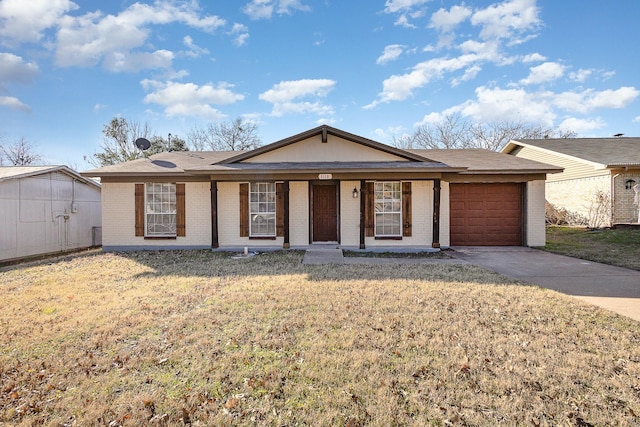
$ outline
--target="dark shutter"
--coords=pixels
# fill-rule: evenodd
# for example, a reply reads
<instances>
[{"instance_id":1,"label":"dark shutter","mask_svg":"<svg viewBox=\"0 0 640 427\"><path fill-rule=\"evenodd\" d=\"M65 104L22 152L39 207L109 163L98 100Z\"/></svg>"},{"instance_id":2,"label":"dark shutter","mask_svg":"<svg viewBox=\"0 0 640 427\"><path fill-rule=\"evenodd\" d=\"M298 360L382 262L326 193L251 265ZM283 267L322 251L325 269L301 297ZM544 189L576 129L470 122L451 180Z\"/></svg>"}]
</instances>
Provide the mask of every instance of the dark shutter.
<instances>
[{"instance_id":1,"label":"dark shutter","mask_svg":"<svg viewBox=\"0 0 640 427\"><path fill-rule=\"evenodd\" d=\"M375 235L374 228L375 221L374 219L375 201L374 186L374 182L366 182L366 190L364 194L365 200L365 234L367 237L371 237Z\"/></svg>"},{"instance_id":2,"label":"dark shutter","mask_svg":"<svg viewBox=\"0 0 640 427\"><path fill-rule=\"evenodd\" d=\"M240 222L240 237L249 237L249 183L241 183L239 186L239 190L240 210L239 214Z\"/></svg>"},{"instance_id":3,"label":"dark shutter","mask_svg":"<svg viewBox=\"0 0 640 427\"><path fill-rule=\"evenodd\" d=\"M177 183L176 186L176 232L177 236L186 236L186 223L185 200L185 183Z\"/></svg>"},{"instance_id":4,"label":"dark shutter","mask_svg":"<svg viewBox=\"0 0 640 427\"><path fill-rule=\"evenodd\" d=\"M402 234L404 237L408 237L412 236L412 217L411 194L411 182L402 182L402 206L403 228Z\"/></svg>"},{"instance_id":5,"label":"dark shutter","mask_svg":"<svg viewBox=\"0 0 640 427\"><path fill-rule=\"evenodd\" d=\"M276 183L276 237L284 236L284 183Z\"/></svg>"},{"instance_id":6,"label":"dark shutter","mask_svg":"<svg viewBox=\"0 0 640 427\"><path fill-rule=\"evenodd\" d=\"M135 236L144 236L145 212L145 184L135 184Z\"/></svg>"}]
</instances>

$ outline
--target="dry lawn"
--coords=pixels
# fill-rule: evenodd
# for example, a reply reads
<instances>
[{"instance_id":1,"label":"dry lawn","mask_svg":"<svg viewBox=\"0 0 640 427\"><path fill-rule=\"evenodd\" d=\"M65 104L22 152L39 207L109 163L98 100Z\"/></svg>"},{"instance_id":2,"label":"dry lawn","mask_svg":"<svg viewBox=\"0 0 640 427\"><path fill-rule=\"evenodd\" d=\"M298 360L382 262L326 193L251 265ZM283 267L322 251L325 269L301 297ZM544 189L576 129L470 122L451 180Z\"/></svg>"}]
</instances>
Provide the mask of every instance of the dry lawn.
<instances>
[{"instance_id":1,"label":"dry lawn","mask_svg":"<svg viewBox=\"0 0 640 427\"><path fill-rule=\"evenodd\" d=\"M302 266L302 253L263 254L248 260L231 260L227 255L197 251L117 254L92 253L3 268L0 281L0 425L92 426L191 425L345 426L452 425L640 425L640 324L550 291L511 283L505 278L472 266L434 264L414 266L377 265Z\"/></svg>"}]
</instances>

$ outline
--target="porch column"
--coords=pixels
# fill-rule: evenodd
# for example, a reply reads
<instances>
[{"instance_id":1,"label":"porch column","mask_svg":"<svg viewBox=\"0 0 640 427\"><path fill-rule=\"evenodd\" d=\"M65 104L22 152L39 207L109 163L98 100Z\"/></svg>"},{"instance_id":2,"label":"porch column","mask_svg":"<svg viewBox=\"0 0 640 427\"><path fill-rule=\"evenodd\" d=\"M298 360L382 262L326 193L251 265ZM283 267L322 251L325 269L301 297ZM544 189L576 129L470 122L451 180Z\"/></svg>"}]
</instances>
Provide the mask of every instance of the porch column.
<instances>
[{"instance_id":1,"label":"porch column","mask_svg":"<svg viewBox=\"0 0 640 427\"><path fill-rule=\"evenodd\" d=\"M289 181L283 181L283 190L284 194L283 201L283 208L284 236L283 249L290 249L290 238L289 215L289 207L290 205L289 200L289 195L290 191L289 186Z\"/></svg>"},{"instance_id":2,"label":"porch column","mask_svg":"<svg viewBox=\"0 0 640 427\"><path fill-rule=\"evenodd\" d=\"M360 191L360 231L359 229L360 235L360 240L359 249L365 249L365 203L366 181L361 179L360 186L361 184Z\"/></svg>"},{"instance_id":3,"label":"porch column","mask_svg":"<svg viewBox=\"0 0 640 427\"><path fill-rule=\"evenodd\" d=\"M441 179L435 179L433 189L434 193L433 204L433 215L432 244L432 248L440 248L439 236L440 222L440 211L441 189Z\"/></svg>"},{"instance_id":4,"label":"porch column","mask_svg":"<svg viewBox=\"0 0 640 427\"><path fill-rule=\"evenodd\" d=\"M217 181L211 181L210 184L211 211L211 228L212 232L211 239L211 248L219 248L218 228L217 207L217 191L218 193L217 185Z\"/></svg>"}]
</instances>

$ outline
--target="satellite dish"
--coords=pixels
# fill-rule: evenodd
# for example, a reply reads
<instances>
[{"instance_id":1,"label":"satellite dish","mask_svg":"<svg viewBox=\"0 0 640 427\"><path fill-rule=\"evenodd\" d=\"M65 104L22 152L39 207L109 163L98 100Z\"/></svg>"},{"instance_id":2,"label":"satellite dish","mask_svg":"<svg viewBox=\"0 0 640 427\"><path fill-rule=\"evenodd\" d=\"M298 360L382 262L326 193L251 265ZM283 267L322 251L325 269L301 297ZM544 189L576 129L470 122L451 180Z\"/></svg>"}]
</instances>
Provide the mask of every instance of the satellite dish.
<instances>
[{"instance_id":1,"label":"satellite dish","mask_svg":"<svg viewBox=\"0 0 640 427\"><path fill-rule=\"evenodd\" d=\"M135 140L135 143L136 147L143 151L149 149L151 144L149 140L145 138L139 138Z\"/></svg>"}]
</instances>

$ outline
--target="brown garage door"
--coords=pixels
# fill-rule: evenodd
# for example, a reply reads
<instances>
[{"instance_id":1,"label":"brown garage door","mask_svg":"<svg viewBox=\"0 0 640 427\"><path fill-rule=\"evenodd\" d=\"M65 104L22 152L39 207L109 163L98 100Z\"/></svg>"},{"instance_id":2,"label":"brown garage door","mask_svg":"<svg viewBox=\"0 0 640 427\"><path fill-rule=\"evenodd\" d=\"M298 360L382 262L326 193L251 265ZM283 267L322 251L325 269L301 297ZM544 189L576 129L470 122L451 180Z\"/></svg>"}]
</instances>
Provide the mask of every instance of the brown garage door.
<instances>
[{"instance_id":1,"label":"brown garage door","mask_svg":"<svg viewBox=\"0 0 640 427\"><path fill-rule=\"evenodd\" d=\"M488 246L518 246L523 244L523 185L518 183L493 183L489 184L450 184L450 235L451 245Z\"/></svg>"}]
</instances>

